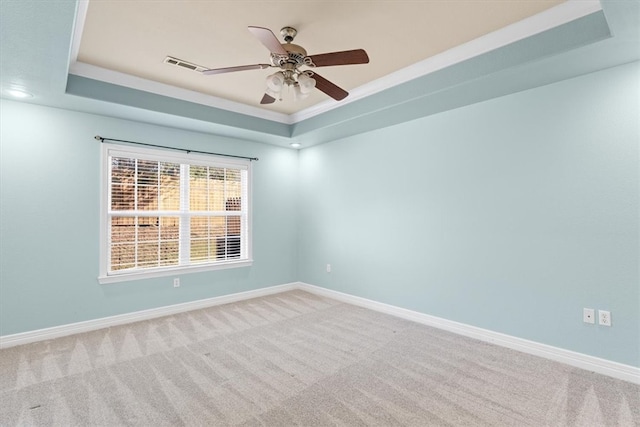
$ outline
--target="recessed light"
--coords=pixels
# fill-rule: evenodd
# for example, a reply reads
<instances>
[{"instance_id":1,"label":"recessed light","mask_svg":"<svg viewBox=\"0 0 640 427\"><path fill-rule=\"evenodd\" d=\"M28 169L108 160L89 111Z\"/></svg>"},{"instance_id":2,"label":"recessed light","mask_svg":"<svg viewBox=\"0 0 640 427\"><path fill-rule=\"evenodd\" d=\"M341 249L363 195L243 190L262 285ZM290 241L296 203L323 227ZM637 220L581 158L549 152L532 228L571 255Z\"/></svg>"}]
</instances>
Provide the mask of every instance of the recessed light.
<instances>
[{"instance_id":1,"label":"recessed light","mask_svg":"<svg viewBox=\"0 0 640 427\"><path fill-rule=\"evenodd\" d=\"M290 146L294 148L298 148L302 146L301 145L300 143L291 143Z\"/></svg>"},{"instance_id":2,"label":"recessed light","mask_svg":"<svg viewBox=\"0 0 640 427\"><path fill-rule=\"evenodd\" d=\"M22 99L32 98L33 96L34 95L22 89L15 88L11 88L6 90L6 93L11 96L15 98Z\"/></svg>"}]
</instances>

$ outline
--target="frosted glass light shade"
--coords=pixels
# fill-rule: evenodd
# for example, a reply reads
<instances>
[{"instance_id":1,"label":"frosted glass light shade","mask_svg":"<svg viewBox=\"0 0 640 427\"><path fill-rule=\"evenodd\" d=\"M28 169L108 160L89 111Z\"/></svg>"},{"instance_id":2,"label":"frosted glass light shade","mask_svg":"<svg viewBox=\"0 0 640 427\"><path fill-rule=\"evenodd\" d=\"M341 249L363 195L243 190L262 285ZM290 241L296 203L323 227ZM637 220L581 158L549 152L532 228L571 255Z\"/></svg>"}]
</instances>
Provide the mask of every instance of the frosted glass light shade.
<instances>
[{"instance_id":1,"label":"frosted glass light shade","mask_svg":"<svg viewBox=\"0 0 640 427\"><path fill-rule=\"evenodd\" d=\"M311 92L315 87L316 83L315 79L314 79L303 73L298 76L298 81L300 89L301 94L307 94Z\"/></svg>"},{"instance_id":2,"label":"frosted glass light shade","mask_svg":"<svg viewBox=\"0 0 640 427\"><path fill-rule=\"evenodd\" d=\"M302 92L301 86L298 84L293 88L294 100L299 100L306 99L309 95L309 93L307 92Z\"/></svg>"},{"instance_id":3,"label":"frosted glass light shade","mask_svg":"<svg viewBox=\"0 0 640 427\"><path fill-rule=\"evenodd\" d=\"M274 92L279 92L282 90L284 83L284 77L281 72L277 72L267 77L267 88L273 91Z\"/></svg>"}]
</instances>

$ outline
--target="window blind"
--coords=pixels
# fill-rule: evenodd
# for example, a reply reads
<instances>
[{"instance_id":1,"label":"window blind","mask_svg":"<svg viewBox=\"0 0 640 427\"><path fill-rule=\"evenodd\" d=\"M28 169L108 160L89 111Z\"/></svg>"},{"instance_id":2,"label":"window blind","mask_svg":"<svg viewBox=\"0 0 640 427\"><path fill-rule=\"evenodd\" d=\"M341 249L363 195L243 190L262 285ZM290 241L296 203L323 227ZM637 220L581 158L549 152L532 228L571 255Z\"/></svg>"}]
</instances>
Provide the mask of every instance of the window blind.
<instances>
[{"instance_id":1,"label":"window blind","mask_svg":"<svg viewBox=\"0 0 640 427\"><path fill-rule=\"evenodd\" d=\"M124 149L120 146L106 147L107 180L106 241L106 276L144 271L171 270L187 267L222 265L249 259L249 161L221 159L206 156L170 153L140 148Z\"/></svg>"}]
</instances>

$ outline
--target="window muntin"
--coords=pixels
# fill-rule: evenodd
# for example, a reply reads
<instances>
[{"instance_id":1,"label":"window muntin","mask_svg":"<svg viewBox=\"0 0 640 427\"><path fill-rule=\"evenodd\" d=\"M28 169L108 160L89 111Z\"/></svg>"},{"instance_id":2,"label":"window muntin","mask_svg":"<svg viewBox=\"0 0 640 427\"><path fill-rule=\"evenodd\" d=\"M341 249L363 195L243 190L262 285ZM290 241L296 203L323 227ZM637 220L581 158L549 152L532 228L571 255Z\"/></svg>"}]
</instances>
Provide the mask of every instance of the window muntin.
<instances>
[{"instance_id":1,"label":"window muntin","mask_svg":"<svg viewBox=\"0 0 640 427\"><path fill-rule=\"evenodd\" d=\"M250 161L224 159L202 155L168 153L158 150L143 149L104 144L104 160L106 192L102 225L102 253L100 283L130 279L135 277L150 277L194 271L250 265L249 201Z\"/></svg>"}]
</instances>

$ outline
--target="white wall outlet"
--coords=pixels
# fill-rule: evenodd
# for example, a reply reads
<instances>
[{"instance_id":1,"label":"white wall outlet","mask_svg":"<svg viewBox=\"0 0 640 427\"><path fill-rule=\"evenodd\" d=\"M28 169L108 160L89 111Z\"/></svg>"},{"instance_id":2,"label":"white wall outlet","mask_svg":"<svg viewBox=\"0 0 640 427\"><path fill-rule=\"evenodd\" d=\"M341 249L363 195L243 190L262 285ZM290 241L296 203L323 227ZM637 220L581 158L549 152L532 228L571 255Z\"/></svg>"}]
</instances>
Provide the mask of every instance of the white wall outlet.
<instances>
[{"instance_id":1,"label":"white wall outlet","mask_svg":"<svg viewBox=\"0 0 640 427\"><path fill-rule=\"evenodd\" d=\"M326 271L327 273L331 273L331 264L327 264L326 267Z\"/></svg>"},{"instance_id":2,"label":"white wall outlet","mask_svg":"<svg viewBox=\"0 0 640 427\"><path fill-rule=\"evenodd\" d=\"M178 278L174 278L173 281L173 286L176 287L180 287L180 279Z\"/></svg>"},{"instance_id":3,"label":"white wall outlet","mask_svg":"<svg viewBox=\"0 0 640 427\"><path fill-rule=\"evenodd\" d=\"M605 326L611 326L611 315L609 311L599 310L598 309L599 320L599 324Z\"/></svg>"},{"instance_id":4,"label":"white wall outlet","mask_svg":"<svg viewBox=\"0 0 640 427\"><path fill-rule=\"evenodd\" d=\"M595 324L595 310L591 308L583 308L583 321L584 323Z\"/></svg>"}]
</instances>

